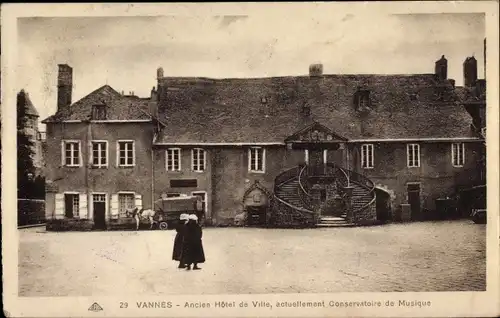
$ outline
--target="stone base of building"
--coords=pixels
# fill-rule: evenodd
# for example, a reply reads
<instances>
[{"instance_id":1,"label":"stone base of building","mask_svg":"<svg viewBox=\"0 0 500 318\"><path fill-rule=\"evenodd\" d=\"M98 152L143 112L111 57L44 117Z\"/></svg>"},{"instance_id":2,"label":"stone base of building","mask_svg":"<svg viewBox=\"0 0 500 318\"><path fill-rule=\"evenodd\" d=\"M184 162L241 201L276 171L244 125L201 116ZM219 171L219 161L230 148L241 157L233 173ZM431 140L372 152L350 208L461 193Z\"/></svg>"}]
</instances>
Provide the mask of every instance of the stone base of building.
<instances>
[{"instance_id":1,"label":"stone base of building","mask_svg":"<svg viewBox=\"0 0 500 318\"><path fill-rule=\"evenodd\" d=\"M62 219L58 220L47 220L46 225L46 230L49 231L89 231L93 230L94 224L93 220L75 219Z\"/></svg>"}]
</instances>

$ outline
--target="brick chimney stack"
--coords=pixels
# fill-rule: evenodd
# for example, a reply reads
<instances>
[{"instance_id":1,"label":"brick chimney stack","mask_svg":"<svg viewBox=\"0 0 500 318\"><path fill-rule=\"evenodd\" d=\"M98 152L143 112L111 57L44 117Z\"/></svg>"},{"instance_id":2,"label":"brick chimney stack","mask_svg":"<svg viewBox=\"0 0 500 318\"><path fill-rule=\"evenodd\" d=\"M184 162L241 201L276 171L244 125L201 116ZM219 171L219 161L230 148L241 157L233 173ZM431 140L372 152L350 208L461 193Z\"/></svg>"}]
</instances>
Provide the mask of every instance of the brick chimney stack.
<instances>
[{"instance_id":1,"label":"brick chimney stack","mask_svg":"<svg viewBox=\"0 0 500 318\"><path fill-rule=\"evenodd\" d=\"M322 76L323 74L323 65L318 63L319 64L311 64L309 67L309 76L313 77Z\"/></svg>"},{"instance_id":2,"label":"brick chimney stack","mask_svg":"<svg viewBox=\"0 0 500 318\"><path fill-rule=\"evenodd\" d=\"M435 62L435 74L439 80L443 81L447 79L447 74L448 62L444 55L442 55L442 56L439 60Z\"/></svg>"},{"instance_id":3,"label":"brick chimney stack","mask_svg":"<svg viewBox=\"0 0 500 318\"><path fill-rule=\"evenodd\" d=\"M57 110L58 112L65 108L70 106L72 101L72 87L73 89L72 80L73 70L69 65L65 64L59 64L58 67L59 68L58 75L58 87Z\"/></svg>"},{"instance_id":4,"label":"brick chimney stack","mask_svg":"<svg viewBox=\"0 0 500 318\"><path fill-rule=\"evenodd\" d=\"M464 86L469 87L471 87L475 85L477 78L478 80L477 67L477 60L473 56L471 57L467 57L463 64L464 84Z\"/></svg>"}]
</instances>

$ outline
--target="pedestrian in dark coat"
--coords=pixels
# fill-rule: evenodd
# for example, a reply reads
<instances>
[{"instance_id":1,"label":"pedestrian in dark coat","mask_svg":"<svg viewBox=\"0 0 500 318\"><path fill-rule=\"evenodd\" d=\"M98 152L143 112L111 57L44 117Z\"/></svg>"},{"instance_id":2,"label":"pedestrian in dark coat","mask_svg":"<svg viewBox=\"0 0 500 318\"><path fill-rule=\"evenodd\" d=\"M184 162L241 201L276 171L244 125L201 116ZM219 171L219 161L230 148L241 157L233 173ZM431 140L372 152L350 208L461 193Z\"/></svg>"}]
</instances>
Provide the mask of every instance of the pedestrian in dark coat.
<instances>
[{"instance_id":1,"label":"pedestrian in dark coat","mask_svg":"<svg viewBox=\"0 0 500 318\"><path fill-rule=\"evenodd\" d=\"M180 262L178 268L184 268L187 266L181 262L181 258L182 254L184 237L186 229L186 224L188 220L188 214L181 214L180 219L176 227L176 231L177 233L174 240L172 259Z\"/></svg>"},{"instance_id":2,"label":"pedestrian in dark coat","mask_svg":"<svg viewBox=\"0 0 500 318\"><path fill-rule=\"evenodd\" d=\"M202 243L202 229L198 223L198 219L196 215L193 214L189 216L189 221L186 225L186 228L184 238L184 242L182 251L181 262L187 265L186 269L191 271L191 264L193 264L193 270L199 270L198 263L205 263L205 258L204 251Z\"/></svg>"}]
</instances>

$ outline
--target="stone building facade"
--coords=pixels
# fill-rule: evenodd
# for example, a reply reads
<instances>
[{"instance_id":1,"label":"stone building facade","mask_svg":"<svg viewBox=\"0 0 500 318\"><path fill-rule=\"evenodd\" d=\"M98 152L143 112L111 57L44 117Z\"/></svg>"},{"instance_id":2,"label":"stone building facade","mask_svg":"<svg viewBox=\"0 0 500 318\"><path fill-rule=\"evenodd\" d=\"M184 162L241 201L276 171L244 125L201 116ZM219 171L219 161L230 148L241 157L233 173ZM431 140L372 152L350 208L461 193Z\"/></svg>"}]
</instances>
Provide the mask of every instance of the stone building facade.
<instances>
[{"instance_id":1,"label":"stone building facade","mask_svg":"<svg viewBox=\"0 0 500 318\"><path fill-rule=\"evenodd\" d=\"M433 214L436 198L454 196L459 186L469 186L478 181L477 167L482 155L484 143L480 132L471 125L477 119L463 103L463 90L447 77L448 62L444 56L436 62L433 73L406 75L323 75L322 65L311 65L307 76L239 79L182 78L165 76L162 68L157 69L157 82L148 98L120 94L106 84L75 103L71 103L72 69L66 65L59 65L58 112L44 121L47 126L47 218L63 220L105 228L120 221L126 208L135 207L152 208L154 201L164 196L197 195L202 198L207 224L231 225L243 215L246 220L260 213L263 222L276 224L336 222L340 224L358 224L389 220L417 220ZM482 86L473 63L468 57L464 71L466 85Z\"/></svg>"}]
</instances>

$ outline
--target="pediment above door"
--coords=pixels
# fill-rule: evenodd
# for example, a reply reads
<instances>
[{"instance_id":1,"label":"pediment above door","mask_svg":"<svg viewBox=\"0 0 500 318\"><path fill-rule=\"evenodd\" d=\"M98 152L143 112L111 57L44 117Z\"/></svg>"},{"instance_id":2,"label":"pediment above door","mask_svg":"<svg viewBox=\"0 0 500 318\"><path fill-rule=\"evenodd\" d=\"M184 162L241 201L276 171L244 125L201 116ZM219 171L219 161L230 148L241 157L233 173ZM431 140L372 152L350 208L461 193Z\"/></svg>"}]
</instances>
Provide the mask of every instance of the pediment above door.
<instances>
[{"instance_id":1,"label":"pediment above door","mask_svg":"<svg viewBox=\"0 0 500 318\"><path fill-rule=\"evenodd\" d=\"M326 143L324 144L333 143L337 144L340 143L344 143L348 139L334 132L327 127L316 122L304 128L298 131L285 139L285 143L289 144L312 143Z\"/></svg>"}]
</instances>

